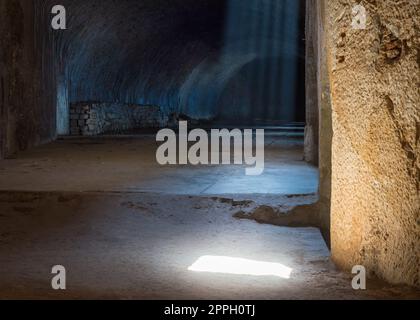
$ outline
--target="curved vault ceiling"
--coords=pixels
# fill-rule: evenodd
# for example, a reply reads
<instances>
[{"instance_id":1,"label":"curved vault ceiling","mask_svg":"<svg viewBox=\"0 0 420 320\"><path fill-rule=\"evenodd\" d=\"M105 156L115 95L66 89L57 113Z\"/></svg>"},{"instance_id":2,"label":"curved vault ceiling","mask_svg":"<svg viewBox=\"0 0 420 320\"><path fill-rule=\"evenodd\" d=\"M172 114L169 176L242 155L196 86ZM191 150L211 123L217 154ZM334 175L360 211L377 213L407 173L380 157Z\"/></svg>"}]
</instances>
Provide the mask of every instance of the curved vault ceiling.
<instances>
[{"instance_id":1,"label":"curved vault ceiling","mask_svg":"<svg viewBox=\"0 0 420 320\"><path fill-rule=\"evenodd\" d=\"M264 35L256 33L252 35L246 30L252 17L265 14L269 8L259 7L251 4L257 0L241 1L231 0L234 9L242 12L245 23L242 32L238 32L229 39L227 33L229 22L229 2L223 0L64 0L61 3L67 8L68 29L55 39L60 77L70 89L69 94L69 102L88 101L102 101L157 105L170 112L181 112L196 118L208 118L223 114L223 110L237 108L235 112L229 113L238 117L249 116L251 106L245 107L241 104L252 83L245 81L246 71L263 59L262 55L268 55L249 43L258 43ZM294 50L288 50L283 38L277 37L279 51L273 55L294 56L300 54ZM258 0L268 7L276 2L268 0ZM274 38L265 40L274 42Z\"/></svg>"}]
</instances>

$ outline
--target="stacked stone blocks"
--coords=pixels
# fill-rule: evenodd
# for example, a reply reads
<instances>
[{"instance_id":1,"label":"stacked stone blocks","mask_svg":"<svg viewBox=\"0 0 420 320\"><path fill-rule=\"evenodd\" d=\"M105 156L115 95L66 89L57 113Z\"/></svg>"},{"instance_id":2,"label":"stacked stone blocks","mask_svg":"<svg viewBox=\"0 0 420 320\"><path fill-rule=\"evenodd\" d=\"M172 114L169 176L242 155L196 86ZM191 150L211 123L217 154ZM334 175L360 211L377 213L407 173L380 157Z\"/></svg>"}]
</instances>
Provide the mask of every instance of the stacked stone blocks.
<instances>
[{"instance_id":1,"label":"stacked stone blocks","mask_svg":"<svg viewBox=\"0 0 420 320\"><path fill-rule=\"evenodd\" d=\"M115 103L78 103L72 105L70 111L70 134L74 136L91 136L103 134L118 134L125 133L131 130L140 129L160 128L166 126L168 122L168 117L163 114L159 106L151 106L131 105Z\"/></svg>"}]
</instances>

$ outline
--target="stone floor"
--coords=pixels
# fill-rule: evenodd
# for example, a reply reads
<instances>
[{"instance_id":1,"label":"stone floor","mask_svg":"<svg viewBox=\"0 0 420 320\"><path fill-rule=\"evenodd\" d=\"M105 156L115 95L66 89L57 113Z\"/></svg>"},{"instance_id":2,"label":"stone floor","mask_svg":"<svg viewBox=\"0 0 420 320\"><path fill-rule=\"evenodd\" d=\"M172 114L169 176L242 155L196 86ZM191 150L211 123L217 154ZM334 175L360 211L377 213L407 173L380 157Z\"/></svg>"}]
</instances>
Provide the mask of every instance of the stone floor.
<instances>
[{"instance_id":1,"label":"stone floor","mask_svg":"<svg viewBox=\"0 0 420 320\"><path fill-rule=\"evenodd\" d=\"M267 137L266 156L266 172L260 177L246 177L243 166L187 167L161 167L156 165L155 156L156 144L151 136L127 138L66 139L20 154L16 159L0 161L0 299L89 299L93 298L142 299L352 299L419 298L419 293L408 288L391 286L376 280L368 280L368 291L354 291L351 287L351 275L337 270L331 262L329 252L317 228L290 228L259 224L254 221L236 219L237 213L250 211L258 206L287 207L316 202L317 169L302 162L302 141L294 138ZM51 290L51 267L55 265L64 265L67 271L67 290L62 293ZM274 262L277 270L288 270L288 274L255 275L255 269L270 267ZM205 273L190 270L195 262L207 262ZM242 270L249 262L258 263L260 267ZM232 261L238 264L235 275L229 273ZM223 259L229 259L229 266L223 265Z\"/></svg>"},{"instance_id":2,"label":"stone floor","mask_svg":"<svg viewBox=\"0 0 420 320\"><path fill-rule=\"evenodd\" d=\"M131 138L99 138L69 139L58 141L20 154L16 159L0 161L0 190L31 191L81 191L156 192L170 194L238 194L301 194L316 193L318 185L318 170L304 162L302 154L303 143L300 138L266 136L265 171L261 176L245 176L245 166L158 166L156 159L156 151L157 147L154 136L145 135Z\"/></svg>"},{"instance_id":3,"label":"stone floor","mask_svg":"<svg viewBox=\"0 0 420 320\"><path fill-rule=\"evenodd\" d=\"M201 299L319 299L416 298L416 292L403 288L392 287L373 280L368 281L368 291L353 291L349 274L337 271L329 259L329 253L318 230L313 228L289 228L261 225L249 220L238 220L232 217L236 211L245 209L253 204L246 201L229 201L225 198L184 196L153 194L88 193L0 193L0 299L12 298L23 299ZM241 270L247 265L241 260L236 264L238 275L229 274L229 267L219 263L210 263L212 259L217 262L218 257L233 259L247 259L261 264L276 263L279 272L272 275L255 275L252 270ZM51 268L55 265L64 265L67 272L67 291L57 292L51 289ZM197 272L188 269L205 257L212 257L204 266L208 272Z\"/></svg>"}]
</instances>

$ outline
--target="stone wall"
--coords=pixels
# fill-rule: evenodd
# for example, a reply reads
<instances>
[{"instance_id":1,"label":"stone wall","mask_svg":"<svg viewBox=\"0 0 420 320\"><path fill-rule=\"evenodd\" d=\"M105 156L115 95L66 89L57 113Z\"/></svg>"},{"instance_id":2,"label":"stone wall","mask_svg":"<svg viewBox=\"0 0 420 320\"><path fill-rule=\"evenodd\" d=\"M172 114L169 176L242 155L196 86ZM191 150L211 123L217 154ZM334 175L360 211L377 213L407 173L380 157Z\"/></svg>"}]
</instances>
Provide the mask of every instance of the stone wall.
<instances>
[{"instance_id":1,"label":"stone wall","mask_svg":"<svg viewBox=\"0 0 420 320\"><path fill-rule=\"evenodd\" d=\"M306 42L306 114L305 141L304 157L306 161L314 165L319 165L319 113L318 100L319 96L318 91L318 72L317 68L318 64L318 44L319 44L317 32L313 32L318 29L318 22L319 24L317 5L317 0L307 0L306 20L305 23L306 34L305 38Z\"/></svg>"},{"instance_id":2,"label":"stone wall","mask_svg":"<svg viewBox=\"0 0 420 320\"><path fill-rule=\"evenodd\" d=\"M14 156L18 151L50 141L55 138L55 117L56 97L55 74L53 59L53 50L52 31L49 27L46 19L38 19L38 15L45 17L49 14L49 8L42 6L43 1L39 0L30 1L22 0L1 0L0 5L0 137L0 159Z\"/></svg>"},{"instance_id":3,"label":"stone wall","mask_svg":"<svg viewBox=\"0 0 420 320\"><path fill-rule=\"evenodd\" d=\"M148 106L130 105L114 103L78 103L72 105L70 111L70 121L71 135L81 135L88 136L97 135L105 133L110 134L115 134L127 132L136 129L141 129L160 128L166 126L168 122L168 117L163 114L158 106Z\"/></svg>"},{"instance_id":4,"label":"stone wall","mask_svg":"<svg viewBox=\"0 0 420 320\"><path fill-rule=\"evenodd\" d=\"M331 154L333 132L332 127L332 113L330 87L327 62L328 55L327 40L327 34L324 29L325 9L325 2L318 0L307 0L306 5L306 59L306 80L307 100L306 102L307 122L305 130L305 147L304 152L305 160L315 165L318 164L320 177L319 190L319 201L313 208L311 214L316 215L317 224L320 228L327 245L331 246L331 186L332 152Z\"/></svg>"},{"instance_id":5,"label":"stone wall","mask_svg":"<svg viewBox=\"0 0 420 320\"><path fill-rule=\"evenodd\" d=\"M332 92L322 91L323 95L331 99L333 137L332 141L331 186L331 239L333 260L341 267L349 270L356 264L364 265L369 272L396 284L407 284L419 287L420 242L420 100L418 88L419 82L419 27L420 15L418 0L378 1L331 0L323 2L321 30L326 41L324 56L326 65L321 80L329 83ZM352 28L352 8L359 3L367 9L367 25L365 31ZM329 138L321 134L321 141ZM321 117L322 122L329 121Z\"/></svg>"}]
</instances>

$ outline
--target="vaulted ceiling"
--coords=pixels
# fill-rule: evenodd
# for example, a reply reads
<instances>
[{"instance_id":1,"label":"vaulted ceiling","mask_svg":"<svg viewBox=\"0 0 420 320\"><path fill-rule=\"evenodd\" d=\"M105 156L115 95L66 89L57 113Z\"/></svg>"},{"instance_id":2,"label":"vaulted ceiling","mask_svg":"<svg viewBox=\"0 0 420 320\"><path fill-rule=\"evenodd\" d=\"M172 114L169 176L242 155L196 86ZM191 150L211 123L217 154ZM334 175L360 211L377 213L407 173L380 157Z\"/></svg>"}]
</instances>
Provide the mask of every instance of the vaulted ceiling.
<instances>
[{"instance_id":1,"label":"vaulted ceiling","mask_svg":"<svg viewBox=\"0 0 420 320\"><path fill-rule=\"evenodd\" d=\"M67 8L68 29L55 35L56 57L61 79L69 89L69 98L71 102L84 101L115 101L160 106L165 110L184 113L196 118L212 118L220 114L224 110L229 109L234 117L250 117L250 106L242 108L244 98L255 85L246 81L246 74L270 56L257 47L262 43L260 39L268 36L257 32L249 32L253 19L261 22L266 14L275 14L273 7L279 1L265 0L251 0L247 1L229 0L64 0L60 2ZM242 20L237 32L229 38L229 25L232 21L232 11L242 12ZM302 52L290 52L283 46L274 55L303 56ZM228 50L229 43L249 43L240 50ZM274 39L264 39L267 41L284 43L287 33ZM295 6L288 8L284 6L282 13L290 16L290 10L296 10ZM295 12L295 18L299 18L299 12ZM288 0L289 5L296 0Z\"/></svg>"}]
</instances>

